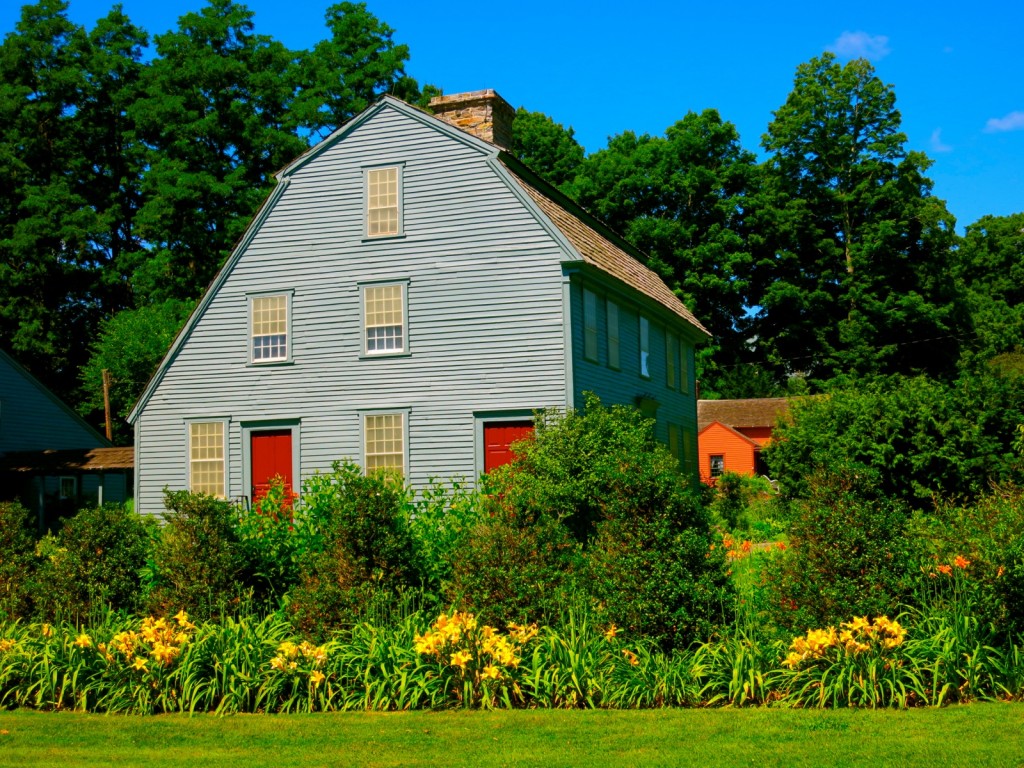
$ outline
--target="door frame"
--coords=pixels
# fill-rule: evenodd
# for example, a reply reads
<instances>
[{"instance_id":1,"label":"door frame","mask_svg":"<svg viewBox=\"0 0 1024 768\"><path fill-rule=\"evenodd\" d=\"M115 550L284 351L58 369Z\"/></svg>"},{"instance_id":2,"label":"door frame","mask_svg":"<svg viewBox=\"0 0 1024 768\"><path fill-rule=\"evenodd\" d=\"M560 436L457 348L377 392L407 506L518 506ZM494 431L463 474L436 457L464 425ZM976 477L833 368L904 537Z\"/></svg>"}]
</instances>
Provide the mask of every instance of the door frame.
<instances>
[{"instance_id":1,"label":"door frame","mask_svg":"<svg viewBox=\"0 0 1024 768\"><path fill-rule=\"evenodd\" d=\"M266 419L264 420L241 421L242 455L242 495L247 506L251 506L253 502L250 496L252 486L251 455L251 437L254 432L289 429L291 433L292 445L292 492L297 498L301 491L301 479L299 471L301 464L300 456L301 452L301 421L297 419Z\"/></svg>"},{"instance_id":2,"label":"door frame","mask_svg":"<svg viewBox=\"0 0 1024 768\"><path fill-rule=\"evenodd\" d=\"M497 422L520 422L534 424L535 420L535 415L541 408L519 408L512 409L480 411L474 412L474 459L475 479L479 479L484 474L485 460L485 448L484 429L486 424Z\"/></svg>"}]
</instances>

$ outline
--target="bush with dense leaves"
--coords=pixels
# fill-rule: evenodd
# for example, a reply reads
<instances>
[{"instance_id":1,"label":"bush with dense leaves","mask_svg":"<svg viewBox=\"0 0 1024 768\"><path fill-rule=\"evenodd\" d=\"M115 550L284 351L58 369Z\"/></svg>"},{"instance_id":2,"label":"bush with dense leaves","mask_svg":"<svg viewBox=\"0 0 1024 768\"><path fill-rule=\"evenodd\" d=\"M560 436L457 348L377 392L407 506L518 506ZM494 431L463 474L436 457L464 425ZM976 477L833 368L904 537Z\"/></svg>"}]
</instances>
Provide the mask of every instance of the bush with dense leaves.
<instances>
[{"instance_id":1,"label":"bush with dense leaves","mask_svg":"<svg viewBox=\"0 0 1024 768\"><path fill-rule=\"evenodd\" d=\"M530 615L547 620L561 595L574 593L604 608L602 618L669 644L684 644L717 626L724 611L731 616L731 593L721 555L712 550L708 515L681 473L677 460L653 437L653 423L629 406L604 407L594 395L588 395L583 411L547 411L538 417L534 436L516 445L516 459L489 475L488 490L497 509L474 531L466 550L455 565L454 583L461 588L452 594L479 612L499 604L514 609L514 616Z\"/></svg>"},{"instance_id":2,"label":"bush with dense leaves","mask_svg":"<svg viewBox=\"0 0 1024 768\"><path fill-rule=\"evenodd\" d=\"M140 607L141 585L140 575L149 555L152 536L149 522L131 510L117 504L107 504L102 506L84 508L66 520L57 534L45 537L38 545L39 561L35 578L34 592L35 614L42 619L55 620L61 617L83 618L93 613L110 608L132 612Z\"/></svg>"},{"instance_id":3,"label":"bush with dense leaves","mask_svg":"<svg viewBox=\"0 0 1024 768\"><path fill-rule=\"evenodd\" d=\"M251 582L237 530L235 507L229 502L203 494L165 490L165 522L153 553L151 583L147 602L150 610L159 615L171 615L184 608L191 614L204 619L234 613L252 595L248 586Z\"/></svg>"},{"instance_id":4,"label":"bush with dense leaves","mask_svg":"<svg viewBox=\"0 0 1024 768\"><path fill-rule=\"evenodd\" d=\"M863 381L820 397L793 400L790 422L780 426L764 455L785 496L804 497L808 494L807 478L816 471L843 466L870 469L877 478L880 493L922 510L932 507L934 497L972 499L984 493L993 481L1004 482L1021 479L1022 464L1012 445L1017 425L1024 421L1024 377L1002 376L989 369L963 375L956 383L948 384L921 377L907 378L896 376Z\"/></svg>"},{"instance_id":5,"label":"bush with dense leaves","mask_svg":"<svg viewBox=\"0 0 1024 768\"><path fill-rule=\"evenodd\" d=\"M795 503L788 550L768 563L766 585L775 619L780 626L804 632L807 628L833 625L849 616L897 615L900 606L912 594L915 578L919 577L917 544L908 533L909 509L903 504L880 494L878 478L863 468L840 467L830 473L818 473L809 479L809 498Z\"/></svg>"},{"instance_id":6,"label":"bush with dense leaves","mask_svg":"<svg viewBox=\"0 0 1024 768\"><path fill-rule=\"evenodd\" d=\"M408 492L400 479L381 473L363 474L355 464L335 462L332 473L315 475L304 482L302 503L321 525L322 549L308 553L302 563L301 582L290 594L288 608L296 625L309 635L322 635L331 629L351 623L361 616L387 608L400 598L405 589L422 585L422 570L408 526L405 508L408 502Z\"/></svg>"},{"instance_id":7,"label":"bush with dense leaves","mask_svg":"<svg viewBox=\"0 0 1024 768\"><path fill-rule=\"evenodd\" d=\"M26 616L30 592L29 584L33 562L33 551L35 544L35 521L31 512L17 502L0 502L0 619L6 618L10 619Z\"/></svg>"}]
</instances>

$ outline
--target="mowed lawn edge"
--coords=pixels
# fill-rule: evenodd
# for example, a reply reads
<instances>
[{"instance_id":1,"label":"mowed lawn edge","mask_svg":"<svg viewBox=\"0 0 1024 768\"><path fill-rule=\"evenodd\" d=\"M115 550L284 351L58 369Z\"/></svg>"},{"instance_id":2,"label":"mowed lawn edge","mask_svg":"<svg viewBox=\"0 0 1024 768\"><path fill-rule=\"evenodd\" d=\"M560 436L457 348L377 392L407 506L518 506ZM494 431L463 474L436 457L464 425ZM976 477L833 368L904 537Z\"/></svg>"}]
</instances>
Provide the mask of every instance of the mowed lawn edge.
<instances>
[{"instance_id":1,"label":"mowed lawn edge","mask_svg":"<svg viewBox=\"0 0 1024 768\"><path fill-rule=\"evenodd\" d=\"M0 766L236 766L437 766L884 766L919 765L1024 766L1024 704L993 703L903 711L759 709L716 709L620 711L547 711L354 713L298 715L166 716L143 717L21 711L0 713Z\"/></svg>"}]
</instances>

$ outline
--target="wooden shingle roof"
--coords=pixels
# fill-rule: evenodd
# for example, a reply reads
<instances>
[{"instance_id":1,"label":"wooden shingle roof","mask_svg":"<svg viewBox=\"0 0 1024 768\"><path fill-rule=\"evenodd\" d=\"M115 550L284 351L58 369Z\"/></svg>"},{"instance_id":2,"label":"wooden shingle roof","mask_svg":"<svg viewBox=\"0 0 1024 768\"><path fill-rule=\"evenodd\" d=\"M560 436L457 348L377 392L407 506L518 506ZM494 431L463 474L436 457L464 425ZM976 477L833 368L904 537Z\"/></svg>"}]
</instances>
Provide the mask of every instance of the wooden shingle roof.
<instances>
[{"instance_id":1,"label":"wooden shingle roof","mask_svg":"<svg viewBox=\"0 0 1024 768\"><path fill-rule=\"evenodd\" d=\"M698 431L702 430L712 423L716 421L733 428L766 427L774 427L780 416L786 415L789 410L789 402L787 398L753 398L749 399L715 400L698 400Z\"/></svg>"},{"instance_id":2,"label":"wooden shingle roof","mask_svg":"<svg viewBox=\"0 0 1024 768\"><path fill-rule=\"evenodd\" d=\"M101 448L11 452L0 456L0 472L11 472L55 475L85 472L122 471L134 468L134 449L130 447L105 447Z\"/></svg>"},{"instance_id":3,"label":"wooden shingle roof","mask_svg":"<svg viewBox=\"0 0 1024 768\"><path fill-rule=\"evenodd\" d=\"M523 179L510 168L509 173L587 262L658 302L705 334L711 335L658 275L644 265L636 258L586 222L578 215L551 199L536 187Z\"/></svg>"}]
</instances>

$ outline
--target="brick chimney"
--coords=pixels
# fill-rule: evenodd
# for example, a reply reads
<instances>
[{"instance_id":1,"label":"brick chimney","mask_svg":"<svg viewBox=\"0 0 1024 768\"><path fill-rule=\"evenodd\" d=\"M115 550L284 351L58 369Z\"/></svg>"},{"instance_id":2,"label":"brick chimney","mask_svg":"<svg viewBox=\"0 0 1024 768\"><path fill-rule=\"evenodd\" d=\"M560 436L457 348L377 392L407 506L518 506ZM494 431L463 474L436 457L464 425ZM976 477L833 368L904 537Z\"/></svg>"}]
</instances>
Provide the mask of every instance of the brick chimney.
<instances>
[{"instance_id":1,"label":"brick chimney","mask_svg":"<svg viewBox=\"0 0 1024 768\"><path fill-rule=\"evenodd\" d=\"M477 137L496 145L503 149L510 149L512 144L512 123L515 116L515 109L495 91L490 89L435 97L429 103L430 108L438 118Z\"/></svg>"}]
</instances>

